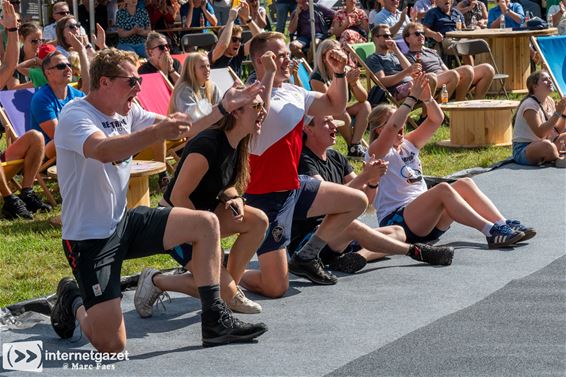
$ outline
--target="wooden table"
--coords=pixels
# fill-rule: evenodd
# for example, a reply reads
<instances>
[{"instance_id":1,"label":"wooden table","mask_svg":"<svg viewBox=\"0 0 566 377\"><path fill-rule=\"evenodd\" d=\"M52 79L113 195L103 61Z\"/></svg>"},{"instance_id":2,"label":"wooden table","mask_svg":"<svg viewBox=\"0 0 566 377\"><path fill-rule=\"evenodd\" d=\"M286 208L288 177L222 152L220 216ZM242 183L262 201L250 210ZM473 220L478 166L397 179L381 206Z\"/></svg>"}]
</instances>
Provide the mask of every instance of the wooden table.
<instances>
[{"instance_id":1,"label":"wooden table","mask_svg":"<svg viewBox=\"0 0 566 377\"><path fill-rule=\"evenodd\" d=\"M473 39L483 39L487 41L494 57L495 62L500 72L508 74L509 78L505 80L507 92L527 93L526 80L531 73L530 60L530 46L529 38L532 36L540 36L557 34L557 28L553 28L538 30L528 30L514 31L511 29L480 29L469 31L455 31L446 33L447 37L458 39L464 38ZM489 57L478 56L477 63L491 63ZM499 83L494 82L493 87L499 89Z\"/></svg>"},{"instance_id":2,"label":"wooden table","mask_svg":"<svg viewBox=\"0 0 566 377\"><path fill-rule=\"evenodd\" d=\"M149 183L149 176L163 172L166 170L166 165L162 162L139 160L131 160L131 170L127 194L127 207L130 209L139 206L150 206ZM55 165L48 168L48 175L57 178L57 168Z\"/></svg>"},{"instance_id":3,"label":"wooden table","mask_svg":"<svg viewBox=\"0 0 566 377\"><path fill-rule=\"evenodd\" d=\"M507 146L512 144L512 123L513 111L519 106L519 101L507 100L475 100L469 101L450 102L441 106L442 110L450 113L450 140L442 141L438 144L442 146L470 148L486 146Z\"/></svg>"}]
</instances>

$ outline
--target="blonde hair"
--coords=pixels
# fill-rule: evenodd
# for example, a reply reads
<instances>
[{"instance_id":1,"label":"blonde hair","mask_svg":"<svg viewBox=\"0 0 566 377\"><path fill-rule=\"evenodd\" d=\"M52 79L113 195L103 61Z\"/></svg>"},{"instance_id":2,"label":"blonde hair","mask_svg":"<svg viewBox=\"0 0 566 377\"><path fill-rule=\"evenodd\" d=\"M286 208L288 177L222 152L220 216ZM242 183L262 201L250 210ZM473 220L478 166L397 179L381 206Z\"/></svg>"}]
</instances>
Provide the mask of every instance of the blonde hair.
<instances>
[{"instance_id":1,"label":"blonde hair","mask_svg":"<svg viewBox=\"0 0 566 377\"><path fill-rule=\"evenodd\" d=\"M330 39L326 39L321 42L317 49L316 53L315 62L316 66L315 68L318 72L322 78L325 83L331 80L333 78L329 74L325 62L325 55L328 51L333 49L340 48L340 45L338 41Z\"/></svg>"},{"instance_id":2,"label":"blonde hair","mask_svg":"<svg viewBox=\"0 0 566 377\"><path fill-rule=\"evenodd\" d=\"M188 54L183 64L180 76L175 85L172 93L169 105L169 114L177 111L175 104L175 99L184 83L190 86L192 89L197 99L202 99L200 93L200 86L196 77L196 66L199 60L203 58L208 59L206 52L202 51L196 51ZM205 97L212 105L214 102L214 90L215 84L210 79L205 82L204 87Z\"/></svg>"},{"instance_id":3,"label":"blonde hair","mask_svg":"<svg viewBox=\"0 0 566 377\"><path fill-rule=\"evenodd\" d=\"M380 104L374 108L368 117L368 127L370 131L370 143L374 141L377 137L376 130L382 128L386 124L390 117L390 113L394 113L397 109L394 105L390 104Z\"/></svg>"},{"instance_id":4,"label":"blonde hair","mask_svg":"<svg viewBox=\"0 0 566 377\"><path fill-rule=\"evenodd\" d=\"M116 77L124 74L124 70L118 65L124 62L128 62L137 67L138 61L137 55L134 52L119 50L115 48L107 48L109 49L100 50L95 56L92 61L89 69L90 81L90 87L91 91L96 90L100 88L100 78L104 76L107 77Z\"/></svg>"}]
</instances>

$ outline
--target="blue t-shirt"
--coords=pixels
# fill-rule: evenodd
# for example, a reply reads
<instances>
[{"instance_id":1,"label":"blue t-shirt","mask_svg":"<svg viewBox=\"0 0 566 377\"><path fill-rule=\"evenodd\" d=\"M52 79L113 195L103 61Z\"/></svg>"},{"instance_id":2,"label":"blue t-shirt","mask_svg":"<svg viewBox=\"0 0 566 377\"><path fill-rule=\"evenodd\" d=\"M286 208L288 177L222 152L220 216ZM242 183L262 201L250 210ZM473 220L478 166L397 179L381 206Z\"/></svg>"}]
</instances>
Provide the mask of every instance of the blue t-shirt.
<instances>
[{"instance_id":1,"label":"blue t-shirt","mask_svg":"<svg viewBox=\"0 0 566 377\"><path fill-rule=\"evenodd\" d=\"M39 88L33 96L31 101L30 110L31 116L29 125L27 125L27 130L33 129L41 132L45 139L45 143L47 143L52 139L41 129L40 124L46 121L54 119L58 119L60 113L64 106L73 99L79 97L83 97L86 95L81 91L76 89L69 85L67 85L67 97L62 100L57 98L50 86L47 84Z\"/></svg>"},{"instance_id":2,"label":"blue t-shirt","mask_svg":"<svg viewBox=\"0 0 566 377\"><path fill-rule=\"evenodd\" d=\"M204 15L201 7L193 8L193 13L191 22L190 27L200 27L200 16L203 15L205 22L205 26L211 26L211 25ZM181 20L188 15L189 9L188 3L184 3L180 8ZM207 3L206 7L207 11L213 15L215 15L214 9L210 3Z\"/></svg>"},{"instance_id":3,"label":"blue t-shirt","mask_svg":"<svg viewBox=\"0 0 566 377\"><path fill-rule=\"evenodd\" d=\"M491 28L491 24L501 16L501 10L499 6L496 6L489 10L488 15L488 20L487 24L489 28ZM508 5L508 9L520 15L523 20L525 15L522 5L518 3L511 3ZM517 23L510 17L507 14L505 17L505 24L506 28L517 28L521 27L521 24Z\"/></svg>"},{"instance_id":4,"label":"blue t-shirt","mask_svg":"<svg viewBox=\"0 0 566 377\"><path fill-rule=\"evenodd\" d=\"M451 9L450 15L448 15L441 10L437 7L436 7L429 10L425 15L423 19L422 24L428 28L433 31L438 32L444 35L448 32L456 30L456 22L459 18L461 21L464 25L464 16L458 9L454 8Z\"/></svg>"}]
</instances>

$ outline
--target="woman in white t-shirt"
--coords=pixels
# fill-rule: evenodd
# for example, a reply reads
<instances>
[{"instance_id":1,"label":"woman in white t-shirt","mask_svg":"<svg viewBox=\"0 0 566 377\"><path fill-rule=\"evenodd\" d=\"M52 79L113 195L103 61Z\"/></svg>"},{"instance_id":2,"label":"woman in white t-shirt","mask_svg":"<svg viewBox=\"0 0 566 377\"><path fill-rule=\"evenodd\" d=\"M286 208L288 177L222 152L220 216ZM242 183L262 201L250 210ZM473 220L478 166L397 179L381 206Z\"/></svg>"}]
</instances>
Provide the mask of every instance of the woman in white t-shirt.
<instances>
[{"instance_id":1,"label":"woman in white t-shirt","mask_svg":"<svg viewBox=\"0 0 566 377\"><path fill-rule=\"evenodd\" d=\"M188 54L182 67L180 76L174 87L169 107L169 113L180 112L188 114L194 122L195 121L207 115L212 111L212 107L220 101L219 91L215 83L210 80L210 62L205 52L195 52Z\"/></svg>"},{"instance_id":2,"label":"woman in white t-shirt","mask_svg":"<svg viewBox=\"0 0 566 377\"><path fill-rule=\"evenodd\" d=\"M443 121L444 116L440 108L432 96L426 75L422 74L416 79L409 95L398 109L390 105L379 105L371 113L369 119L371 144L367 153L378 159L383 159L389 162L387 173L380 179L380 186L374 203L380 226L397 225L404 227L407 237L407 242L426 242L439 238L450 226L453 221L475 228L486 236L489 248L504 247L532 237L537 233L532 229L524 226L518 221L505 219L495 206L470 178L460 179L451 184L441 183L428 190L422 174L422 167L419 157L420 151L432 137ZM404 126L409 113L419 99L425 104L428 116L420 127L405 135Z\"/></svg>"},{"instance_id":3,"label":"woman in white t-shirt","mask_svg":"<svg viewBox=\"0 0 566 377\"><path fill-rule=\"evenodd\" d=\"M536 71L527 78L527 83L528 94L520 103L514 119L513 140L513 157L516 163L524 165L534 165L557 160L560 156L561 142L566 144L566 117L565 113L566 107L566 96L557 103L549 96L553 91L552 81L548 73L543 71Z\"/></svg>"}]
</instances>

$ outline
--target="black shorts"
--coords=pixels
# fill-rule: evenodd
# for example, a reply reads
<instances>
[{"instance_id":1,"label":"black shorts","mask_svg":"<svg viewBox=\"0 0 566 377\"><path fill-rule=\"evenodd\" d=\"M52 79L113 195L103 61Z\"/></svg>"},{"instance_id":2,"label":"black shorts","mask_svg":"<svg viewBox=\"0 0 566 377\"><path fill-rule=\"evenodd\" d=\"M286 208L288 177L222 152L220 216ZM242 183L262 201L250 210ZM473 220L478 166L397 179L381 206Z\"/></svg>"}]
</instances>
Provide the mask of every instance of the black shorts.
<instances>
[{"instance_id":1,"label":"black shorts","mask_svg":"<svg viewBox=\"0 0 566 377\"><path fill-rule=\"evenodd\" d=\"M96 304L116 298L121 297L121 290L120 277L122 262L127 259L139 258L161 253L166 253L163 248L163 239L168 217L172 208L150 208L141 206L126 211L121 221L117 224L115 232L109 237L105 239L94 239L78 241L63 240L63 248L69 264L78 283L85 308L88 309Z\"/></svg>"},{"instance_id":2,"label":"black shorts","mask_svg":"<svg viewBox=\"0 0 566 377\"><path fill-rule=\"evenodd\" d=\"M412 231L406 223L404 217L404 211L405 207L400 207L388 215L378 224L382 227L386 226L395 225L401 226L404 230L406 235L406 243L424 243L439 239L446 231L437 228L433 228L430 233L424 236L419 236L413 233Z\"/></svg>"}]
</instances>

